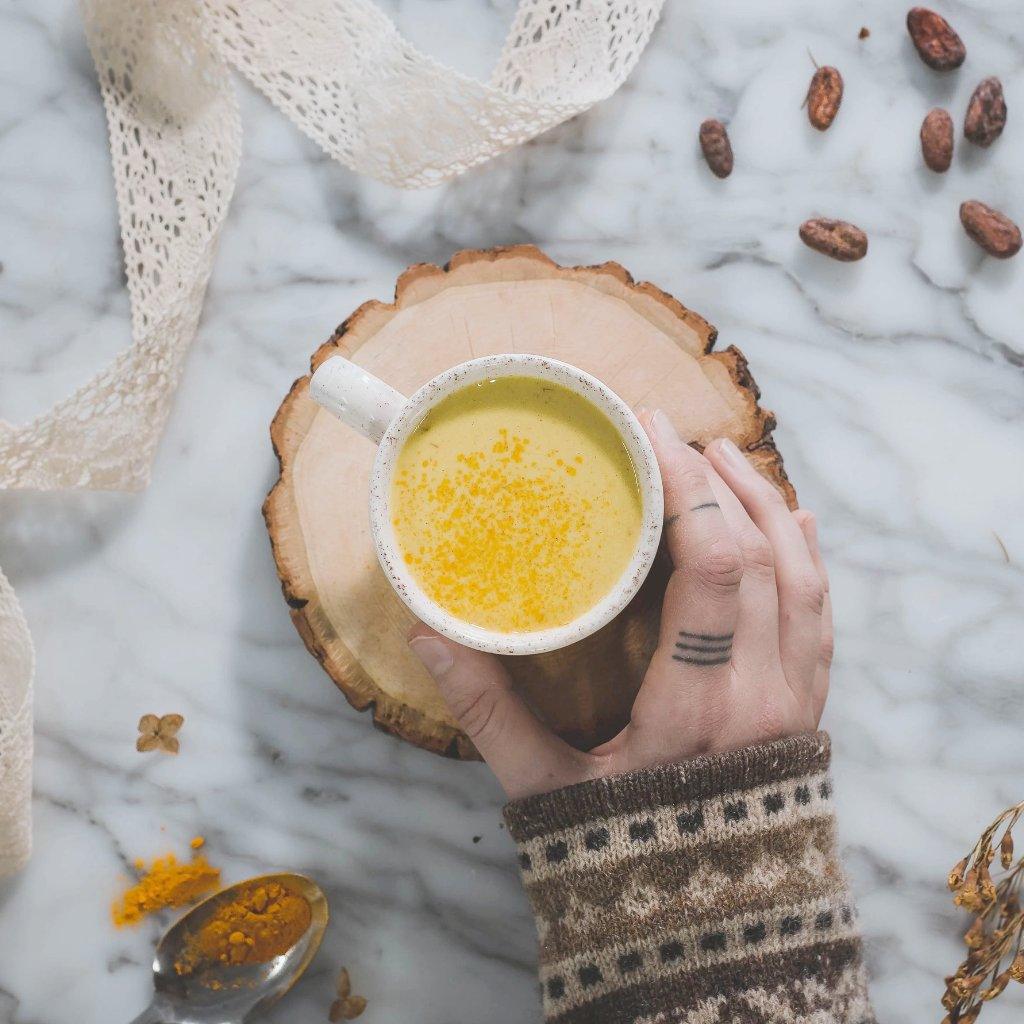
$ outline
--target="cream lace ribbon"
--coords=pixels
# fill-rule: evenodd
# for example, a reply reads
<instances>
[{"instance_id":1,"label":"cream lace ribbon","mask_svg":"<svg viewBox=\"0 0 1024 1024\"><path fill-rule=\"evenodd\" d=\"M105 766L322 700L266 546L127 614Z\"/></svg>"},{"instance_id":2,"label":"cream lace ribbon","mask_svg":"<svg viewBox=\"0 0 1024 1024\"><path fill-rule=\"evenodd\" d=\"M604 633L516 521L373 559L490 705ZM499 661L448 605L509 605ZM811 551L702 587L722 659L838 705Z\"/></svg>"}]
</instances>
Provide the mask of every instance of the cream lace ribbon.
<instances>
[{"instance_id":1,"label":"cream lace ribbon","mask_svg":"<svg viewBox=\"0 0 1024 1024\"><path fill-rule=\"evenodd\" d=\"M83 0L79 2L106 109L132 316L133 341L110 365L49 411L22 427L0 421L0 488L138 490L146 485L189 343L195 333L219 235L231 198L240 157L241 123L229 69L232 64L324 150L345 166L401 188L440 183L568 119L611 95L630 73L652 32L664 0L522 0L490 83L482 83L445 67L412 47L370 0ZM0 876L19 868L30 851L32 641L8 579L0 572Z\"/></svg>"}]
</instances>

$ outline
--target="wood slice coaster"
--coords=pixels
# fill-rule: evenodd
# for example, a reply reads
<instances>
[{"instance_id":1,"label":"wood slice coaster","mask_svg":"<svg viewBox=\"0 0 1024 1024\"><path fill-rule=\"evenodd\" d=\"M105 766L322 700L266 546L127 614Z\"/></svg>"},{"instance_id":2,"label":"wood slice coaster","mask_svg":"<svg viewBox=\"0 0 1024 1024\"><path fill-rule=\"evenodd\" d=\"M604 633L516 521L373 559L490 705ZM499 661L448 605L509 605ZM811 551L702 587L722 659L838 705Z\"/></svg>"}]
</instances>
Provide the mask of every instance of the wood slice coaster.
<instances>
[{"instance_id":1,"label":"wood slice coaster","mask_svg":"<svg viewBox=\"0 0 1024 1024\"><path fill-rule=\"evenodd\" d=\"M406 394L457 362L493 353L530 352L565 360L603 380L633 407L662 408L682 435L700 447L718 436L729 436L794 507L796 497L771 436L775 417L758 406L759 393L742 354L733 347L713 353L716 330L653 284L637 283L615 262L592 267L560 267L531 245L511 248L458 253L446 267L414 265L399 278L394 303L366 302L313 354L312 370L331 355L341 353ZM413 620L378 566L368 524L368 479L376 448L312 402L306 376L295 382L273 420L271 435L281 474L265 502L264 512L283 589L293 620L306 645L356 709L371 709L375 725L423 748L457 758L474 759L477 752L449 714L432 680L406 646L406 634ZM588 747L610 738L624 725L656 641L661 601L669 567L663 553L637 597L619 617L594 636L569 648L539 656L504 659L523 696L558 733L577 746Z\"/></svg>"}]
</instances>

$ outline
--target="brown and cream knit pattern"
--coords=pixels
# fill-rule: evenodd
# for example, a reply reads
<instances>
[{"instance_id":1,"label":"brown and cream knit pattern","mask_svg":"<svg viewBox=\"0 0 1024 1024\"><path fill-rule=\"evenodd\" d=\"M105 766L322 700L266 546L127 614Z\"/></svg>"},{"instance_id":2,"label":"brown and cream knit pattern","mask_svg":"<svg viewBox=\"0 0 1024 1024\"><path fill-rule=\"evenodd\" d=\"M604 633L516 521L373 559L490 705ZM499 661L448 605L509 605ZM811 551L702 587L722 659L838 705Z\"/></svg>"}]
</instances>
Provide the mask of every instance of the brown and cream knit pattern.
<instances>
[{"instance_id":1,"label":"brown and cream knit pattern","mask_svg":"<svg viewBox=\"0 0 1024 1024\"><path fill-rule=\"evenodd\" d=\"M827 735L820 733L591 782L514 802L504 811L510 833L517 842L522 875L535 913L540 937L540 981L547 1021L559 1024L707 1024L736 1021L745 1024L871 1024L852 903L836 857Z\"/></svg>"}]
</instances>

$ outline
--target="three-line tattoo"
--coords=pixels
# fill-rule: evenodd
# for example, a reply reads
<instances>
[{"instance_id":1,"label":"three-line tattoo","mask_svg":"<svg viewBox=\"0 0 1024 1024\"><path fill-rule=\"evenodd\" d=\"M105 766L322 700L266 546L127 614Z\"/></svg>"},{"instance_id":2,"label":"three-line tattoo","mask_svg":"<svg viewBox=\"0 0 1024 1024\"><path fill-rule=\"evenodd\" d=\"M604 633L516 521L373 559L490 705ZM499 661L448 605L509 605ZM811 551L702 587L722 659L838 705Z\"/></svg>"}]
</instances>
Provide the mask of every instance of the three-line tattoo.
<instances>
[{"instance_id":1,"label":"three-line tattoo","mask_svg":"<svg viewBox=\"0 0 1024 1024\"><path fill-rule=\"evenodd\" d=\"M733 634L716 635L679 631L680 640L674 645L678 652L672 655L673 660L689 664L705 666L715 666L730 662Z\"/></svg>"}]
</instances>

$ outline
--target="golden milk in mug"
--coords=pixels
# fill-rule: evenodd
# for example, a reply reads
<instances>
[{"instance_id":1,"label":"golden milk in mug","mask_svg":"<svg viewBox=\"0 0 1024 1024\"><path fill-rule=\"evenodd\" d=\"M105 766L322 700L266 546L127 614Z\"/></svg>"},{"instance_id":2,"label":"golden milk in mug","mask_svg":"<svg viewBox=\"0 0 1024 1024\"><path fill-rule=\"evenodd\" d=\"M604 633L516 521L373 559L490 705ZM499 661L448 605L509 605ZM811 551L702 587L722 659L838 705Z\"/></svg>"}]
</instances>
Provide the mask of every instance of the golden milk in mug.
<instances>
[{"instance_id":1,"label":"golden milk in mug","mask_svg":"<svg viewBox=\"0 0 1024 1024\"><path fill-rule=\"evenodd\" d=\"M505 376L466 385L432 406L402 446L395 463L390 504L391 520L401 557L424 592L441 607L462 620L504 633L543 630L570 622L598 602L621 579L637 546L643 515L641 492L633 462L622 436L603 411L585 397L560 384L535 377Z\"/></svg>"}]
</instances>

